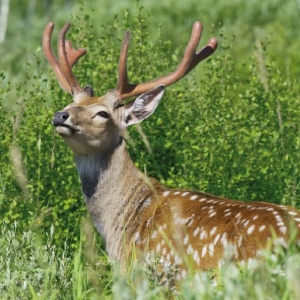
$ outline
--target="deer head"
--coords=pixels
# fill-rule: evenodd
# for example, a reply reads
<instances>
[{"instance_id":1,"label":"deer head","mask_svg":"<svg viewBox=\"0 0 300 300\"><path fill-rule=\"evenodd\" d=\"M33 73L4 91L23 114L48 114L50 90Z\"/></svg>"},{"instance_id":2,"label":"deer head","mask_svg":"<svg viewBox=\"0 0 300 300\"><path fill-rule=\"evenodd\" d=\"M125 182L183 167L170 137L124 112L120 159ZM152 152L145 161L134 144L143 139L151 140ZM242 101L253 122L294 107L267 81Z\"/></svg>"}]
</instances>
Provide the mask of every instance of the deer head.
<instances>
[{"instance_id":1,"label":"deer head","mask_svg":"<svg viewBox=\"0 0 300 300\"><path fill-rule=\"evenodd\" d=\"M152 114L156 108L164 92L165 87L170 85L178 81L193 69L196 65L209 56L217 49L217 40L213 38L209 40L209 43L198 52L195 52L201 37L202 29L202 24L198 21L194 23L190 40L188 44L181 62L175 70L167 75L145 83L135 84L129 83L127 72L127 58L130 35L129 31L126 32L121 50L119 62L117 87L100 97L94 97L93 89L89 85L82 88L76 79L72 71L74 64L86 53L85 49L74 49L70 41L66 40L66 34L72 24L68 23L61 29L58 38L58 60L54 55L51 48L51 36L55 25L51 22L46 25L43 36L43 48L45 55L55 74L62 89L66 91L73 96L74 102L55 114L53 121L56 130L67 142L76 154L83 155L102 152L114 147L118 143L123 129L130 125L138 123ZM134 100L124 104L124 100L128 99L135 96L139 96Z\"/></svg>"}]
</instances>

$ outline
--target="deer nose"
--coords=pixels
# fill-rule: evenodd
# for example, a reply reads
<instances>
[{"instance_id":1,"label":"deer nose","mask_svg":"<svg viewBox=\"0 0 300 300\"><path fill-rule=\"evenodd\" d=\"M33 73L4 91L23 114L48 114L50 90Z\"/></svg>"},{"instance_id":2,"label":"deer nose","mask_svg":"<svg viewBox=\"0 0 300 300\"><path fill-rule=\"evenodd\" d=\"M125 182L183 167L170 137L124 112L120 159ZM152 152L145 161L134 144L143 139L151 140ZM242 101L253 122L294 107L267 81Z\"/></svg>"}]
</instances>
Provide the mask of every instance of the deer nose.
<instances>
[{"instance_id":1,"label":"deer nose","mask_svg":"<svg viewBox=\"0 0 300 300\"><path fill-rule=\"evenodd\" d=\"M69 118L70 114L66 111L58 111L60 112L56 112L52 121L52 124L55 126L63 125L65 121Z\"/></svg>"}]
</instances>

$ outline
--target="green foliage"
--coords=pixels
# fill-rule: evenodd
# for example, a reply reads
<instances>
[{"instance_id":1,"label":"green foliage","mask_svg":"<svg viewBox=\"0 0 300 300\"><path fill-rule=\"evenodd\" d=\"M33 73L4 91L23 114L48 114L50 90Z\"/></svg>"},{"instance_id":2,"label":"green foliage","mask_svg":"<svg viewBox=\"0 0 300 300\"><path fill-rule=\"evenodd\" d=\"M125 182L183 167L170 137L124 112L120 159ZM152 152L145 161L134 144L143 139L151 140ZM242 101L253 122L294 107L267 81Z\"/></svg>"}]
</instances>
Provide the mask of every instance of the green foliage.
<instances>
[{"instance_id":1,"label":"green foliage","mask_svg":"<svg viewBox=\"0 0 300 300\"><path fill-rule=\"evenodd\" d=\"M16 223L11 226L7 226L4 222L2 224L0 243L0 263L1 267L0 278L0 289L1 299L27 299L31 298L38 299L45 298L50 299L54 299L66 290L69 290L72 285L70 278L70 274L72 266L72 262L67 255L67 244L58 251L53 243L53 228L52 226L50 232L46 237L46 242L42 243L34 233L30 231L20 232Z\"/></svg>"},{"instance_id":2,"label":"green foliage","mask_svg":"<svg viewBox=\"0 0 300 300\"><path fill-rule=\"evenodd\" d=\"M72 165L72 157L65 155L66 150L54 134L51 124L52 116L56 110L54 101L48 101L43 91L49 86L49 82L41 72L39 57L35 64L28 64L29 73L23 73L24 81L30 82L30 85L17 85L13 91L11 85L1 101L8 116L1 125L1 131L5 138L1 141L3 145L1 152L5 154L0 157L3 161L1 171L1 178L3 189L1 194L3 198L1 206L2 220L9 222L22 219L22 226L29 226L33 228L43 227L48 228L53 225L58 228L55 234L58 239L68 235L68 227L76 225L82 209L81 194L77 177L73 176L75 169Z\"/></svg>"},{"instance_id":3,"label":"green foliage","mask_svg":"<svg viewBox=\"0 0 300 300\"><path fill-rule=\"evenodd\" d=\"M71 254L66 244L61 248L57 248L54 243L54 226L45 235L45 239L31 231L21 231L16 222L11 226L2 223L0 242L0 289L1 299L187 299L279 299L299 299L300 295L299 283L300 267L300 252L293 243L286 252L280 247L276 247L271 254L268 249L264 254L266 262L251 267L239 266L232 262L229 254L217 275L212 279L212 273L206 272L192 273L179 285L175 291L154 281L153 274L139 264L135 264L133 268L125 272L111 266L101 252L97 251L95 236L91 235L90 224L85 222L82 230L78 249Z\"/></svg>"},{"instance_id":4,"label":"green foliage","mask_svg":"<svg viewBox=\"0 0 300 300\"><path fill-rule=\"evenodd\" d=\"M289 201L296 204L298 194L299 172L299 122L298 110L299 99L294 90L294 83L289 83L284 78L284 73L278 69L276 63L261 62L254 59L245 64L243 72L237 72L232 56L228 53L221 56L216 55L205 65L201 67L201 80L197 82L197 74L191 74L188 79L168 89L164 102L153 117L142 125L153 150L153 155L146 155L140 151L132 151L140 166L145 166L150 175L157 176L168 185L204 190L216 194L238 199L263 200L280 203L286 193L292 188L294 195ZM134 139L139 144L133 148L142 147L142 142L135 134ZM267 53L257 53L261 56ZM260 72L262 67L265 73Z\"/></svg>"},{"instance_id":5,"label":"green foliage","mask_svg":"<svg viewBox=\"0 0 300 300\"><path fill-rule=\"evenodd\" d=\"M132 157L138 167L168 186L200 190L237 199L260 200L299 206L300 117L299 76L299 40L298 27L299 5L297 1L268 0L264 2L215 1L213 8L207 0L201 2L169 0L154 5L147 1L118 1L112 6L111 1L93 1L76 5L70 1L56 1L47 12L41 1L23 13L28 1L16 7L13 3L7 39L0 49L0 123L1 128L0 151L0 214L3 221L0 254L2 262L0 294L12 298L54 298L68 288L73 294L64 298L115 297L121 290L123 297L149 299L168 297L169 293L138 270L124 278L116 270L114 274L103 253L102 239L94 236L93 229L83 230L81 220L87 218L72 153L50 125L53 114L71 102L71 97L62 92L52 72L47 66L41 50L40 39L43 27L50 17L55 21L54 46L59 26L72 18L73 27L68 35L75 47L86 47L89 53L73 68L80 83L93 85L97 96L116 86L118 57L125 29L130 28L132 34L128 59L129 77L132 82L147 81L171 71L179 63L194 20L199 19L205 24L203 40L212 35L217 36L220 42L218 51L194 70L184 79L167 89L163 100L156 112L140 126L129 129L128 146ZM278 266L280 261L271 262L257 275L251 271L240 274L241 269L231 265L227 268L217 289L211 288L209 275L202 274L189 279L183 286L183 299L195 299L198 292L204 297L214 299L233 298L234 286L242 285L237 295L242 298L247 290L252 296L292 293L299 296L296 286L290 287L292 277L299 278L299 270L294 266L299 265L298 253L291 252L284 267L285 277L273 276L271 268ZM87 252L86 246L97 250L95 254ZM198 289L188 290L191 283ZM272 289L268 289L272 282L276 283ZM64 270L59 269L62 261Z\"/></svg>"},{"instance_id":6,"label":"green foliage","mask_svg":"<svg viewBox=\"0 0 300 300\"><path fill-rule=\"evenodd\" d=\"M92 225L86 222L82 227L83 230L79 233L80 237L77 251L70 251L69 247L66 242L58 248L55 242L55 228L53 226L41 236L29 230L25 231L16 222L11 225L7 225L3 221L1 225L0 248L0 289L1 299L90 299L111 294L111 282L112 276L111 267L107 261L106 257L99 250L97 253L97 238L91 233ZM88 246L93 246L93 248L88 248Z\"/></svg>"}]
</instances>

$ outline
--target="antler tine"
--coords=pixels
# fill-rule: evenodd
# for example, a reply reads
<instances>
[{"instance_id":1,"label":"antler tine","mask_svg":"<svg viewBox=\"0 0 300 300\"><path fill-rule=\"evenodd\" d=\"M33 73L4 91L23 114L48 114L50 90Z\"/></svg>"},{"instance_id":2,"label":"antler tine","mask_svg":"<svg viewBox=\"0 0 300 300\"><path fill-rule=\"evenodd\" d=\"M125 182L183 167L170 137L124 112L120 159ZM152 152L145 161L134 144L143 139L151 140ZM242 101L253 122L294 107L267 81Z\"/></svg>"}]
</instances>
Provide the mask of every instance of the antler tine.
<instances>
[{"instance_id":1,"label":"antler tine","mask_svg":"<svg viewBox=\"0 0 300 300\"><path fill-rule=\"evenodd\" d=\"M204 46L200 51L195 54L191 63L186 73L186 74L189 72L198 64L203 60L210 56L210 55L214 53L214 52L217 48L218 44L218 42L216 38L211 38L208 43L208 45Z\"/></svg>"},{"instance_id":2,"label":"antler tine","mask_svg":"<svg viewBox=\"0 0 300 300\"><path fill-rule=\"evenodd\" d=\"M121 50L119 62L118 73L118 81L117 90L120 95L121 95L127 92L128 93L131 89L135 87L135 85L131 85L128 81L127 66L127 61L128 49L130 37L130 31L126 31L124 39Z\"/></svg>"},{"instance_id":3,"label":"antler tine","mask_svg":"<svg viewBox=\"0 0 300 300\"><path fill-rule=\"evenodd\" d=\"M55 74L62 89L71 94L71 90L69 84L64 75L59 62L53 53L51 45L51 38L54 27L54 23L53 22L49 22L46 26L43 33L42 44L43 51L46 58L53 70Z\"/></svg>"},{"instance_id":4,"label":"antler tine","mask_svg":"<svg viewBox=\"0 0 300 300\"><path fill-rule=\"evenodd\" d=\"M217 39L213 38L210 39L208 45L204 46L199 52L195 53L195 51L199 43L202 33L203 28L202 24L198 21L196 21L193 25L192 34L189 42L187 47L185 51L184 57L186 56L191 57L190 62L188 65L184 63L184 58L183 59L178 67L175 72L177 72L183 64L182 71L185 69L185 72L182 73L182 77L181 76L178 80L187 74L188 73L198 64L203 60L211 55L216 50L218 43Z\"/></svg>"},{"instance_id":5,"label":"antler tine","mask_svg":"<svg viewBox=\"0 0 300 300\"><path fill-rule=\"evenodd\" d=\"M195 52L200 40L203 28L202 24L197 20L193 25L191 37L187 46L183 57L180 63L175 70L167 75L161 77L145 83L137 84L131 84L128 82L127 69L127 58L129 38L129 33L127 32L125 36L120 56L119 67L119 75L117 91L119 94L119 99L124 100L133 96L139 95L153 88L158 85L164 84L164 85L168 86L178 81L193 69L196 65L209 56L216 50L218 44L215 38L210 39L209 43L204 47L197 53Z\"/></svg>"},{"instance_id":6,"label":"antler tine","mask_svg":"<svg viewBox=\"0 0 300 300\"><path fill-rule=\"evenodd\" d=\"M59 60L63 74L64 74L65 78L69 84L71 90L71 94L75 97L79 94L84 93L85 95L85 91L80 85L73 74L71 65L68 60L66 48L66 44L68 45L67 47L72 49L72 57L71 61L75 63L79 58L79 56L74 55L76 50L71 47L70 42L66 42L65 38L66 34L72 24L69 22L64 25L59 34L58 41L58 54ZM82 56L82 52L79 54Z\"/></svg>"},{"instance_id":7,"label":"antler tine","mask_svg":"<svg viewBox=\"0 0 300 300\"><path fill-rule=\"evenodd\" d=\"M65 44L67 56L68 61L71 67L72 68L75 63L83 56L85 55L87 51L83 48L77 49L73 48L71 41L67 40L66 42L65 40Z\"/></svg>"}]
</instances>

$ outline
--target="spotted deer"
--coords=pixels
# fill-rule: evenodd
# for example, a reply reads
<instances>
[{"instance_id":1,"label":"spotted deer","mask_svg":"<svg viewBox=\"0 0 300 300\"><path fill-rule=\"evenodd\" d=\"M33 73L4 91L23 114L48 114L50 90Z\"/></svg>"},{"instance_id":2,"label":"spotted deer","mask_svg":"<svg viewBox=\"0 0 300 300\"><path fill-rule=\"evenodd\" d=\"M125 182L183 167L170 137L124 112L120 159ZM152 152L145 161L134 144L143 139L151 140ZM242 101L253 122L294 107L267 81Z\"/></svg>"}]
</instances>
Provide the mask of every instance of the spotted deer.
<instances>
[{"instance_id":1,"label":"spotted deer","mask_svg":"<svg viewBox=\"0 0 300 300\"><path fill-rule=\"evenodd\" d=\"M127 74L127 59L130 31L126 32L120 54L117 87L100 97L94 97L92 88L88 86L82 88L71 71L74 64L87 52L83 49L74 49L70 41L66 40L66 34L70 27L68 22L61 30L58 37L58 59L53 53L51 47L51 38L54 26L52 22L46 25L43 36L43 51L56 76L61 87L73 97L73 102L54 115L53 122L57 132L73 150L86 205L94 224L106 243L106 249L110 258L126 265L133 252L139 257L155 255L161 267L176 266L179 276L184 276L187 271L187 264L192 263L198 270L210 270L221 266L227 249L231 248L233 260L248 263L251 259L259 257L262 250L275 240L286 247L293 228L296 235L296 240L300 239L300 212L294 208L262 202L244 202L231 200L201 192L188 190L169 189L136 168L128 153L124 137L124 132L126 127L140 122L152 114L158 105L166 87L181 79L203 60L211 55L217 49L217 40L213 38L199 52L195 52L202 34L202 24L198 21L193 24L191 36L181 62L175 70L167 75L145 83L130 84ZM123 101L138 95L134 101Z\"/></svg>"}]
</instances>

